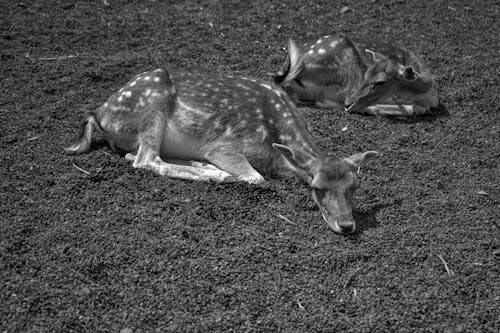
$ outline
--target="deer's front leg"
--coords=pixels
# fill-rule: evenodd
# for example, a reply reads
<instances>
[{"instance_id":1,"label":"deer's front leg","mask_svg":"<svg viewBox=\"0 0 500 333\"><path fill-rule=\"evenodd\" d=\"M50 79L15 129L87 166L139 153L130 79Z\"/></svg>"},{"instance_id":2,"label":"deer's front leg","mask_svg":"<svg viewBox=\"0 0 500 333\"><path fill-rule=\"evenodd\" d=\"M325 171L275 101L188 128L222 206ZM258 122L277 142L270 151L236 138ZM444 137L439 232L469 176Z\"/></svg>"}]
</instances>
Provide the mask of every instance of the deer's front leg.
<instances>
[{"instance_id":1,"label":"deer's front leg","mask_svg":"<svg viewBox=\"0 0 500 333\"><path fill-rule=\"evenodd\" d=\"M193 161L193 165L184 165L172 163L168 163L164 161L158 156L152 159L145 159L141 161L138 161L139 155L127 154L125 158L134 162L134 167L148 169L162 176L165 176L171 178L196 181L213 181L218 183L227 182L234 178L232 175L209 164L197 164Z\"/></svg>"},{"instance_id":2,"label":"deer's front leg","mask_svg":"<svg viewBox=\"0 0 500 333\"><path fill-rule=\"evenodd\" d=\"M413 105L402 105L380 104L376 104L378 105L368 106L359 113L366 114L376 115L397 116L405 116L414 115L414 109Z\"/></svg>"},{"instance_id":3,"label":"deer's front leg","mask_svg":"<svg viewBox=\"0 0 500 333\"><path fill-rule=\"evenodd\" d=\"M208 153L204 157L205 159L219 168L233 175L232 179L231 177L224 181L227 182L244 181L246 182L256 184L261 183L265 181L263 176L253 168L246 158L242 154L231 152L231 147L222 147Z\"/></svg>"}]
</instances>

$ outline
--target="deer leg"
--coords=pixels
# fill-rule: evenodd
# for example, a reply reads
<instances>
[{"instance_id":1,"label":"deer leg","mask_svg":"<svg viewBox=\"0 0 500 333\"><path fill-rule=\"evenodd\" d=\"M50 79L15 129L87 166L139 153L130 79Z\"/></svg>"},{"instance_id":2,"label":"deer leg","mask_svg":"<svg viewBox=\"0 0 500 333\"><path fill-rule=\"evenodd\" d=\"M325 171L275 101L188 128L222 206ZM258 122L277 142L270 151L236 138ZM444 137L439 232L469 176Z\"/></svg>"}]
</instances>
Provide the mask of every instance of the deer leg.
<instances>
[{"instance_id":1,"label":"deer leg","mask_svg":"<svg viewBox=\"0 0 500 333\"><path fill-rule=\"evenodd\" d=\"M232 182L243 181L255 184L261 183L265 181L262 175L254 169L248 161L242 154L229 152L222 150L217 150L206 154L205 159L219 168L233 175L233 177L225 180L225 182Z\"/></svg>"},{"instance_id":2,"label":"deer leg","mask_svg":"<svg viewBox=\"0 0 500 333\"><path fill-rule=\"evenodd\" d=\"M159 156L159 148L161 144L162 137L160 133L161 127L156 128L153 126L138 136L139 148L136 155L130 154L126 154L125 159L133 161L133 167L138 168L142 168L150 170L162 176L166 176L170 178L198 181L214 181L220 183L231 177L229 173L216 168L214 166L192 165L169 163L162 160Z\"/></svg>"},{"instance_id":3,"label":"deer leg","mask_svg":"<svg viewBox=\"0 0 500 333\"><path fill-rule=\"evenodd\" d=\"M403 116L407 116L415 114L413 105L394 105L379 104L367 107L359 113L375 115Z\"/></svg>"},{"instance_id":4,"label":"deer leg","mask_svg":"<svg viewBox=\"0 0 500 333\"><path fill-rule=\"evenodd\" d=\"M134 161L134 167L148 169L162 176L165 176L171 178L196 181L213 181L219 183L225 182L233 177L228 173L219 169L212 165L199 162L186 161L182 164L170 163L163 161L158 155L153 159L143 159L140 163L136 163L139 155L127 154L124 158ZM154 154L143 154L146 155L152 156Z\"/></svg>"},{"instance_id":5,"label":"deer leg","mask_svg":"<svg viewBox=\"0 0 500 333\"><path fill-rule=\"evenodd\" d=\"M346 98L345 92L337 85L331 85L324 88L321 92L321 94L316 103L317 107L321 108L332 109L338 109L336 108L344 109L344 102Z\"/></svg>"},{"instance_id":6,"label":"deer leg","mask_svg":"<svg viewBox=\"0 0 500 333\"><path fill-rule=\"evenodd\" d=\"M343 109L345 104L331 100L325 99L326 100L318 101L317 100L316 105L318 108L329 109L336 109L338 108Z\"/></svg>"},{"instance_id":7,"label":"deer leg","mask_svg":"<svg viewBox=\"0 0 500 333\"><path fill-rule=\"evenodd\" d=\"M168 158L168 157L163 159L163 161L167 162L167 163L179 165L190 166L194 167L210 169L215 170L221 170L214 165L209 163L193 160L188 160L173 158Z\"/></svg>"}]
</instances>

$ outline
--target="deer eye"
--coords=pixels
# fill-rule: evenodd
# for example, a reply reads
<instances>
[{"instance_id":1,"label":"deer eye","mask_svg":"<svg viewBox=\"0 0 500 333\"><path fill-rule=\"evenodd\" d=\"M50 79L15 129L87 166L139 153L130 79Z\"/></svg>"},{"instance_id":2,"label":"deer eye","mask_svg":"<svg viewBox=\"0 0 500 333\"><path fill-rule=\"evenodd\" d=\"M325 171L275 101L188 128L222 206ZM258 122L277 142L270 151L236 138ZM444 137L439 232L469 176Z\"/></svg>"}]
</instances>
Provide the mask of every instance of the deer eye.
<instances>
[{"instance_id":1,"label":"deer eye","mask_svg":"<svg viewBox=\"0 0 500 333\"><path fill-rule=\"evenodd\" d=\"M376 81L374 84L374 86L382 86L387 82L385 81L379 80L381 81Z\"/></svg>"}]
</instances>

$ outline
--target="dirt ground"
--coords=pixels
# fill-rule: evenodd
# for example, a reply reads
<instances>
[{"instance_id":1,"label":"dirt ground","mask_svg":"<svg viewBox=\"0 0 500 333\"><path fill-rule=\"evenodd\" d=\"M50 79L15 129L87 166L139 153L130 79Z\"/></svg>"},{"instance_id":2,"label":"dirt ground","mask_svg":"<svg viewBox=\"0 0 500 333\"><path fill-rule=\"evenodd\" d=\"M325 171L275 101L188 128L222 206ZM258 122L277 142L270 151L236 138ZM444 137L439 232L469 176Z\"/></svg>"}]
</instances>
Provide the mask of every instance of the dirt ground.
<instances>
[{"instance_id":1,"label":"dirt ground","mask_svg":"<svg viewBox=\"0 0 500 333\"><path fill-rule=\"evenodd\" d=\"M0 332L320 332L498 332L500 328L500 225L499 212L500 146L499 97L500 3L495 0L406 1L402 0L246 1L191 0L182 1L5 1L0 1L0 176ZM288 37L301 41L336 32L382 38L402 43L422 56L436 76L437 93L450 114L446 116L407 119L351 115L339 110L302 108L321 150L342 156L366 150L378 150L381 155L362 170L362 186L355 198L355 216L361 228L353 237L335 235L324 222L308 190L297 179L271 179L264 185L200 183L162 178L148 171L133 169L131 163L109 149L98 136L90 153L75 157L64 154L62 148L74 139L84 111L97 107L136 73L162 66L172 72L188 71L238 73L267 79L282 66Z\"/></svg>"}]
</instances>

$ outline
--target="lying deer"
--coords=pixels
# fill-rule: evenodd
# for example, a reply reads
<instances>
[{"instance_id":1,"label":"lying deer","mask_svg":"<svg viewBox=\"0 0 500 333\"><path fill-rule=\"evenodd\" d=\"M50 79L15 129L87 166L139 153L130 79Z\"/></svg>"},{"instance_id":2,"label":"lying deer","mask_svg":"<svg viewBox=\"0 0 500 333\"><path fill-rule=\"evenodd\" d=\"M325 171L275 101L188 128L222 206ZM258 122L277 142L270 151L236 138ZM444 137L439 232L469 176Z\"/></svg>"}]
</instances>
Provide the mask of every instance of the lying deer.
<instances>
[{"instance_id":1,"label":"lying deer","mask_svg":"<svg viewBox=\"0 0 500 333\"><path fill-rule=\"evenodd\" d=\"M433 84L433 78L425 68L424 63L412 52L402 47L381 41L369 39L365 40L361 39L352 40L342 34L337 34L333 36L325 36L313 42L304 44L301 51L292 40L289 44L289 55L284 67L275 77L275 83L282 85L288 91L292 91L301 102L314 102L319 108L332 108L344 106L347 111L355 113L360 113L394 115L421 115L427 113L430 109L438 106L438 100L431 91ZM286 80L288 73L292 68L296 71L301 71L291 80ZM303 65L298 69L297 59L301 59ZM398 98L402 98L412 104L403 104ZM391 100L393 104L380 104Z\"/></svg>"},{"instance_id":2,"label":"lying deer","mask_svg":"<svg viewBox=\"0 0 500 333\"><path fill-rule=\"evenodd\" d=\"M325 220L335 232L346 234L353 232L356 227L352 214L352 199L354 191L358 185L357 173L362 163L377 155L373 150L342 158L322 154L314 143L305 121L289 97L275 84L252 78L217 75L180 74L171 76L162 68L137 75L95 111L89 113L82 125L80 136L76 143L67 148L66 152L78 154L87 151L90 147L92 133L94 127L100 131L113 149L128 152L125 157L133 162L133 167L149 169L163 176L182 179L201 181L262 183L264 179L260 172L293 172L308 184Z\"/></svg>"}]
</instances>

